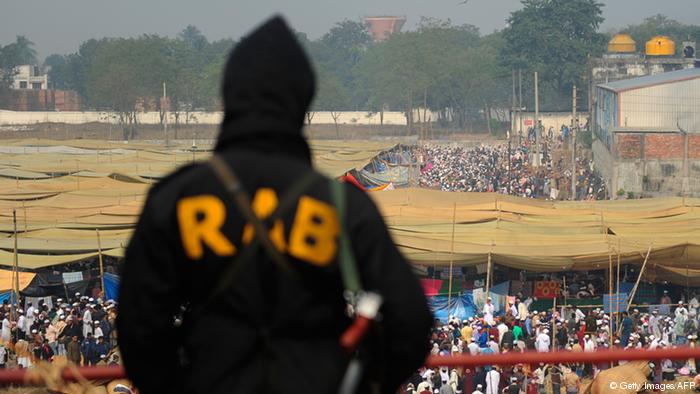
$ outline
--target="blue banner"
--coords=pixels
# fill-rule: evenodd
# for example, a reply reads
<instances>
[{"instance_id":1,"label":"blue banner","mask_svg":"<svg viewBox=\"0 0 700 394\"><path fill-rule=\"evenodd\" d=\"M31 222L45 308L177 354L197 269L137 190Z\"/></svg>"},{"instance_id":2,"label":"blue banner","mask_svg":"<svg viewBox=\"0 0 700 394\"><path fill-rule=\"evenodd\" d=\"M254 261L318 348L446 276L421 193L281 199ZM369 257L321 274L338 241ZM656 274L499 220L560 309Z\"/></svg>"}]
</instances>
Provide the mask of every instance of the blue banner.
<instances>
[{"instance_id":1,"label":"blue banner","mask_svg":"<svg viewBox=\"0 0 700 394\"><path fill-rule=\"evenodd\" d=\"M608 293L603 296L604 312L607 313L613 313L617 312L620 313L626 309L629 297L629 294L625 293L621 293L617 294L612 294L612 299Z\"/></svg>"}]
</instances>

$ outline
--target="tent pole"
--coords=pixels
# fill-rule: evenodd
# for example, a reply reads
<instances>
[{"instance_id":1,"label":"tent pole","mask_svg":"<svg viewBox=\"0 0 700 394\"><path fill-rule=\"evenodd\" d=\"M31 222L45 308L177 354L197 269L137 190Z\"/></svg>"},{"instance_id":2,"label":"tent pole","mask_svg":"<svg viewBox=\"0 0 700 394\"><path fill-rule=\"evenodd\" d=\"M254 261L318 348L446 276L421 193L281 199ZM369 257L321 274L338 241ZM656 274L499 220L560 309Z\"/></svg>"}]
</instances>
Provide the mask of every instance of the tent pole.
<instances>
[{"instance_id":1,"label":"tent pole","mask_svg":"<svg viewBox=\"0 0 700 394\"><path fill-rule=\"evenodd\" d=\"M648 249L647 253L640 271L636 282L630 294L627 306L625 311L629 311L636 293L638 286L645 271L646 266L652 249L652 245L650 245Z\"/></svg>"},{"instance_id":2,"label":"tent pole","mask_svg":"<svg viewBox=\"0 0 700 394\"><path fill-rule=\"evenodd\" d=\"M27 230L27 213L25 203L23 200L22 204L24 219L24 231L26 234Z\"/></svg>"},{"instance_id":3,"label":"tent pole","mask_svg":"<svg viewBox=\"0 0 700 394\"><path fill-rule=\"evenodd\" d=\"M689 302L690 298L689 279L689 275L688 256L688 246L686 245L685 255L686 265L686 293L687 297L686 302Z\"/></svg>"},{"instance_id":4,"label":"tent pole","mask_svg":"<svg viewBox=\"0 0 700 394\"><path fill-rule=\"evenodd\" d=\"M451 242L451 253L449 269L449 275L448 298L447 317L449 322L450 317L451 307L451 301L453 278L453 274L454 252L455 232L456 216L456 201L453 206L453 210Z\"/></svg>"},{"instance_id":5,"label":"tent pole","mask_svg":"<svg viewBox=\"0 0 700 394\"><path fill-rule=\"evenodd\" d=\"M613 294L613 267L612 254L612 250L608 244L609 248L609 304L611 315L613 310L612 306ZM609 321L609 348L612 349L613 347L613 335L612 324L613 320L612 317ZM612 367L612 362L611 365Z\"/></svg>"},{"instance_id":6,"label":"tent pole","mask_svg":"<svg viewBox=\"0 0 700 394\"><path fill-rule=\"evenodd\" d=\"M620 325L620 242L618 239L617 262L616 285L616 291L617 295L616 297L615 316L616 324L618 328Z\"/></svg>"},{"instance_id":7,"label":"tent pole","mask_svg":"<svg viewBox=\"0 0 700 394\"><path fill-rule=\"evenodd\" d=\"M486 288L486 299L488 299L490 295L491 279L491 267L492 263L491 252L488 253L487 263L487 267Z\"/></svg>"},{"instance_id":8,"label":"tent pole","mask_svg":"<svg viewBox=\"0 0 700 394\"><path fill-rule=\"evenodd\" d=\"M98 253L100 272L101 285L101 289L103 300L106 296L105 291L104 270L103 265L103 261L100 236L99 229L96 229L97 241L98 249Z\"/></svg>"},{"instance_id":9,"label":"tent pole","mask_svg":"<svg viewBox=\"0 0 700 394\"><path fill-rule=\"evenodd\" d=\"M568 305L568 289L566 283L566 277L564 274L563 279L563 286L564 302L564 307L566 308ZM563 317L566 318L566 316Z\"/></svg>"},{"instance_id":10,"label":"tent pole","mask_svg":"<svg viewBox=\"0 0 700 394\"><path fill-rule=\"evenodd\" d=\"M18 241L16 214L16 209L13 209L13 217L14 239L13 262L12 285L12 291L11 295L13 295L16 306L14 307L19 308L19 290L18 267Z\"/></svg>"},{"instance_id":11,"label":"tent pole","mask_svg":"<svg viewBox=\"0 0 700 394\"><path fill-rule=\"evenodd\" d=\"M553 303L553 310L552 315L554 320L554 324L552 324L552 338L550 342L551 344L551 350L553 353L556 349L555 343L556 339L556 335L557 331L556 326L556 317L555 319L557 308L557 297L555 292L555 295Z\"/></svg>"}]
</instances>

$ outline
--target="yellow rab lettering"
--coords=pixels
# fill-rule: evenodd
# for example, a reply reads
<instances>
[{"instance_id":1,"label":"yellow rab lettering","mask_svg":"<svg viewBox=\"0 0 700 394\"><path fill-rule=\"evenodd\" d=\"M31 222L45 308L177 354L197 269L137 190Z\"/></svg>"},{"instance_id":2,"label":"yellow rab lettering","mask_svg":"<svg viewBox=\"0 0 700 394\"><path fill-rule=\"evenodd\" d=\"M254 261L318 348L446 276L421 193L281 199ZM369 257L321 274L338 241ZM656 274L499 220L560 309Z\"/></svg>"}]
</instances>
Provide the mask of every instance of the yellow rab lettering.
<instances>
[{"instance_id":1,"label":"yellow rab lettering","mask_svg":"<svg viewBox=\"0 0 700 394\"><path fill-rule=\"evenodd\" d=\"M193 197L184 198L179 201L177 207L177 213L183 246L187 255L190 259L197 260L203 257L203 244L207 245L213 252L220 256L230 256L236 253L236 248L224 235L220 230L225 220L226 211L224 203L214 195L203 195Z\"/></svg>"},{"instance_id":2,"label":"yellow rab lettering","mask_svg":"<svg viewBox=\"0 0 700 394\"><path fill-rule=\"evenodd\" d=\"M289 254L297 258L319 266L326 266L332 262L335 256L337 247L336 241L339 231L338 219L335 209L330 205L306 196L302 196L299 201L289 241Z\"/></svg>"},{"instance_id":3,"label":"yellow rab lettering","mask_svg":"<svg viewBox=\"0 0 700 394\"><path fill-rule=\"evenodd\" d=\"M252 203L252 208L257 217L263 219L269 217L277 207L278 203L278 199L274 190L269 188L262 188L257 190ZM284 233L284 226L282 220L277 219L269 233L270 240L280 252L284 252L286 248ZM246 245L252 241L255 232L253 226L249 223L244 226L242 242Z\"/></svg>"}]
</instances>

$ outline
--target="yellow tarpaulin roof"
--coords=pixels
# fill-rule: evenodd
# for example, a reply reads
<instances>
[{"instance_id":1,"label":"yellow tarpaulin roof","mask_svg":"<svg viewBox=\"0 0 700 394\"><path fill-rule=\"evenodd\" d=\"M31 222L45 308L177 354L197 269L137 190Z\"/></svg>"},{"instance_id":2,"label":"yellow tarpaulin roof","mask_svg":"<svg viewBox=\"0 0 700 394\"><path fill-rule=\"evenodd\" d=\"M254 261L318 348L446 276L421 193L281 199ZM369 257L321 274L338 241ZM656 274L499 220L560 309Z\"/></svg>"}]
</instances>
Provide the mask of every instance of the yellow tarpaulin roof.
<instances>
[{"instance_id":1,"label":"yellow tarpaulin roof","mask_svg":"<svg viewBox=\"0 0 700 394\"><path fill-rule=\"evenodd\" d=\"M532 271L548 271L598 269L607 268L611 256L626 264L640 264L651 244L650 274L687 275L700 268L700 199L674 197L655 199L591 202L551 202L484 193L455 193L416 189L370 193L382 212L397 245L413 263L427 265L468 265L485 264L490 253L495 264ZM33 269L94 258L97 254L96 229L100 229L103 254L121 258L151 183L147 178L158 178L193 159L185 144L166 149L155 144L111 143L95 141L4 141L0 149L0 169L6 169L5 178L0 173L0 234L0 265L11 266L14 242L9 236L14 230L12 219L14 210L21 235L18 241L20 268ZM313 141L311 145L316 166L327 175L338 176L351 169L363 167L376 155L395 146L395 142L347 141ZM32 174L49 175L47 179L23 179ZM204 159L210 152L196 152L196 159ZM453 215L455 219L454 245L451 241Z\"/></svg>"},{"instance_id":2,"label":"yellow tarpaulin roof","mask_svg":"<svg viewBox=\"0 0 700 394\"><path fill-rule=\"evenodd\" d=\"M12 283L12 270L8 270L0 269L0 291L5 291L13 289L14 287ZM36 275L35 273L25 272L18 272L19 290L22 291L29 285Z\"/></svg>"},{"instance_id":3,"label":"yellow tarpaulin roof","mask_svg":"<svg viewBox=\"0 0 700 394\"><path fill-rule=\"evenodd\" d=\"M650 263L673 267L700 267L700 199L684 198L670 198L600 202L549 202L485 193L455 193L416 189L404 189L371 194L383 214L395 242L409 259L418 264L442 266L449 265L450 261L457 265L485 264L490 253L494 264L531 271L549 271L602 269L608 267L611 255L617 262L617 254L623 264L641 264L647 251L651 245ZM453 216L455 220L453 245L452 240Z\"/></svg>"}]
</instances>

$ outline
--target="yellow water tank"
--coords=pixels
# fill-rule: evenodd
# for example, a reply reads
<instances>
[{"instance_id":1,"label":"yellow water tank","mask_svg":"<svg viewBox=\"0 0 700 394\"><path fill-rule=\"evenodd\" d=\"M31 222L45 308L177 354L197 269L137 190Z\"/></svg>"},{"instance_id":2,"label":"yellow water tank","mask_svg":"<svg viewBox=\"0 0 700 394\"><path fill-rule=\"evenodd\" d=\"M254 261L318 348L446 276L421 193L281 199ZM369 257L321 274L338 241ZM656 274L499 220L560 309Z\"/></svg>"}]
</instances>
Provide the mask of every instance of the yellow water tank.
<instances>
[{"instance_id":1,"label":"yellow water tank","mask_svg":"<svg viewBox=\"0 0 700 394\"><path fill-rule=\"evenodd\" d=\"M646 44L646 56L675 56L675 42L670 38L666 36L656 36L649 40Z\"/></svg>"},{"instance_id":2,"label":"yellow water tank","mask_svg":"<svg viewBox=\"0 0 700 394\"><path fill-rule=\"evenodd\" d=\"M613 53L632 53L636 52L636 43L632 37L628 34L617 34L608 42L608 52Z\"/></svg>"}]
</instances>

